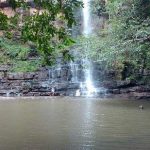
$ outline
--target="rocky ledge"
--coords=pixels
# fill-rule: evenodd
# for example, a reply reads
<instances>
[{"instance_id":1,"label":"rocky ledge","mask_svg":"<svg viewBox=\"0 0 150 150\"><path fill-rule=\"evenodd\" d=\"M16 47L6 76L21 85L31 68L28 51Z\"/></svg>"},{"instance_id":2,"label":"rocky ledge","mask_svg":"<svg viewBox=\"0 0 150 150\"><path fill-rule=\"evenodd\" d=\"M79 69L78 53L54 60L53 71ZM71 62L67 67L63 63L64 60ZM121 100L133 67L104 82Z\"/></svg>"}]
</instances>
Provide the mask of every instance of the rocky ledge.
<instances>
[{"instance_id":1,"label":"rocky ledge","mask_svg":"<svg viewBox=\"0 0 150 150\"><path fill-rule=\"evenodd\" d=\"M138 84L138 83L134 81L129 81L130 80L126 81L115 81L111 82L110 80L109 84L107 81L107 85L105 82L104 85L108 90L107 89L108 97L118 97L127 98L144 99L150 99L150 85L148 85Z\"/></svg>"},{"instance_id":2,"label":"rocky ledge","mask_svg":"<svg viewBox=\"0 0 150 150\"><path fill-rule=\"evenodd\" d=\"M4 97L15 96L67 96L75 96L77 90L80 90L80 83L76 83L71 81L71 72L67 71L67 69L61 70L62 71L57 71L56 74L50 74L50 71L47 69L43 69L36 72L26 73L13 73L7 72L7 69L2 69L4 70L0 70L0 96L6 96ZM96 83L96 87L99 91L96 95L96 96L101 97L106 97L110 98L115 97L129 98L144 99L150 99L150 85L148 85L138 84L137 82L128 80L126 81L117 81L113 80L115 81L105 81Z\"/></svg>"}]
</instances>

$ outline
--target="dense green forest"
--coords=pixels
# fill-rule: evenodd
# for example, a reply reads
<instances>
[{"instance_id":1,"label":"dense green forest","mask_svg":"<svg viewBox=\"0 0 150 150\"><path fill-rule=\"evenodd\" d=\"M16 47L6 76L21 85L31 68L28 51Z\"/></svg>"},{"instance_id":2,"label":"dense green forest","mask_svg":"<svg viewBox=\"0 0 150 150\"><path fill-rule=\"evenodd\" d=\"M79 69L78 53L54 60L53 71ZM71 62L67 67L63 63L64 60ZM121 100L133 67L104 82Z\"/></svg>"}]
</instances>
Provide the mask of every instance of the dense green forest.
<instances>
[{"instance_id":1,"label":"dense green forest","mask_svg":"<svg viewBox=\"0 0 150 150\"><path fill-rule=\"evenodd\" d=\"M145 80L146 83L149 78L143 76L150 68L150 0L109 0L106 2L102 0L100 1L96 0L91 3L93 13L97 14L100 18L104 18L105 22L101 29L99 29L99 33L88 38L80 38L81 45L87 43L88 45L89 57L92 57L92 59L101 64L105 64L105 66L109 69L115 68L118 72L119 78L126 79L127 77L131 79L136 79L140 80L141 78Z\"/></svg>"},{"instance_id":2,"label":"dense green forest","mask_svg":"<svg viewBox=\"0 0 150 150\"><path fill-rule=\"evenodd\" d=\"M71 28L77 24L75 17L75 9L84 7L80 1L76 0L63 1L59 0L55 1L46 1L34 0L34 6L37 10L36 14L29 15L29 11L30 5L22 2L17 2L14 0L9 0L10 4L14 9L18 7L22 10L13 17L9 18L1 12L0 15L0 29L2 32L0 40L1 55L0 59L0 63L13 63L13 69L17 71L35 71L39 66L48 64L51 65L55 62L57 57L62 57L66 60L72 60L74 59L70 52L71 49L78 50L82 55L86 54L84 48L87 44L86 52L90 58L94 61L104 65L109 69L113 69L117 70L121 79L130 78L135 78L140 79L150 68L150 0L110 0L106 1L102 0L97 0L91 1L91 12L104 20L101 28L97 29L98 31L93 35L87 38L79 36L75 39L71 38ZM47 10L42 13L40 13L42 9ZM28 59L31 56L37 59ZM146 80L148 80L146 76Z\"/></svg>"}]
</instances>

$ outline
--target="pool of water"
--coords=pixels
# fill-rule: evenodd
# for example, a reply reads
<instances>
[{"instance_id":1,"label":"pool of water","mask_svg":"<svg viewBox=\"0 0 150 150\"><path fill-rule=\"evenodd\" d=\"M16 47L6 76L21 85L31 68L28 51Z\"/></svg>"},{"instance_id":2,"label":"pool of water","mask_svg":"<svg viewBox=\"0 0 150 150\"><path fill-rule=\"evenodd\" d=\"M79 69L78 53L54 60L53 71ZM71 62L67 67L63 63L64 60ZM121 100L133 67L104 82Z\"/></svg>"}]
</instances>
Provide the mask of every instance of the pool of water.
<instances>
[{"instance_id":1,"label":"pool of water","mask_svg":"<svg viewBox=\"0 0 150 150\"><path fill-rule=\"evenodd\" d=\"M76 98L62 97L48 98L40 97L42 98L11 99L1 99L0 104L0 150L150 150L150 101L118 100L106 100L87 98ZM144 105L144 110L139 110L139 105Z\"/></svg>"}]
</instances>

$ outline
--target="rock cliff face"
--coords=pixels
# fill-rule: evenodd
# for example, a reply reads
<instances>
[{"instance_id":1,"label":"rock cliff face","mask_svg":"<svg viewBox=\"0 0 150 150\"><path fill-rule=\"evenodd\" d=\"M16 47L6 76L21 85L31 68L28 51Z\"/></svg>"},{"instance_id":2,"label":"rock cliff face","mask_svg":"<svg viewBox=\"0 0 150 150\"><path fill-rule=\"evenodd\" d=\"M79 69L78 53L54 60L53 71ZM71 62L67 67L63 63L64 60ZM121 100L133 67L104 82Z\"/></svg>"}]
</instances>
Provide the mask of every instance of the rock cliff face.
<instances>
[{"instance_id":1,"label":"rock cliff face","mask_svg":"<svg viewBox=\"0 0 150 150\"><path fill-rule=\"evenodd\" d=\"M84 80L82 69L78 68L77 73L77 78L73 77L75 74L74 70L71 69L71 66L67 65L63 65L65 66L56 67L50 68L52 69L42 68L37 72L23 73L15 73L9 72L9 68L2 66L0 68L0 96L58 96L62 95L67 96L76 96L76 91L80 89L80 82ZM127 98L135 98L139 99L150 98L150 85L145 85L140 84L135 81L125 80L127 81L116 80L114 79L115 73L114 71L105 72L101 70L101 68L94 67L94 79L95 85L97 89L101 89L97 95L95 96L104 97L108 97L112 98L118 96L116 97ZM106 90L101 90L104 89Z\"/></svg>"},{"instance_id":2,"label":"rock cliff face","mask_svg":"<svg viewBox=\"0 0 150 150\"><path fill-rule=\"evenodd\" d=\"M0 78L0 96L41 96L60 95L66 95L68 89L74 89L78 88L78 86L74 84L70 84L71 72L70 73L69 69L64 69L58 70L53 71L49 69L50 70L43 68L42 69L36 72L26 73L11 73L1 69Z\"/></svg>"}]
</instances>

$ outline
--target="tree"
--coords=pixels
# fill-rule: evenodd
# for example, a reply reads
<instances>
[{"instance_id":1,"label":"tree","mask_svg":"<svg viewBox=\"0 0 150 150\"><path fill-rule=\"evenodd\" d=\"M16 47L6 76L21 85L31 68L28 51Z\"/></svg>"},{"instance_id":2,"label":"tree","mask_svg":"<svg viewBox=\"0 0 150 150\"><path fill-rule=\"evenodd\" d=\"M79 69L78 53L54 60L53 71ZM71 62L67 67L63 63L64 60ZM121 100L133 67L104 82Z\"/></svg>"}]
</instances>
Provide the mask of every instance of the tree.
<instances>
[{"instance_id":1,"label":"tree","mask_svg":"<svg viewBox=\"0 0 150 150\"><path fill-rule=\"evenodd\" d=\"M122 62L128 61L132 64L134 64L136 69L140 70L141 76L143 76L144 70L144 69L149 68L150 68L149 60L150 52L149 50L150 46L150 20L149 22L150 16L150 1L148 0L125 0L121 1L119 0L114 0L116 1L109 2L108 5L108 10L110 18L109 23L110 21L110 29L109 36L111 36L115 39L114 44L116 44L116 50L115 50L118 54L123 56Z\"/></svg>"},{"instance_id":2,"label":"tree","mask_svg":"<svg viewBox=\"0 0 150 150\"><path fill-rule=\"evenodd\" d=\"M8 0L8 1L10 5L15 11L19 11L20 13L18 16L16 12L16 15L12 18L10 18L7 22L8 31L5 35L10 38L13 37L10 35L14 34L14 31L18 32L19 30L20 37L20 41L23 42L31 42L36 45L38 51L46 64L52 65L55 61L56 57L61 54L65 60L67 60L72 59L71 55L70 55L68 47L72 45L74 42L71 37L69 30L76 23L74 17L74 10L82 5L82 3L78 0L34 0L32 5L24 0ZM36 10L34 13L30 14L30 10L33 6L33 4ZM9 32L9 36L7 35Z\"/></svg>"},{"instance_id":3,"label":"tree","mask_svg":"<svg viewBox=\"0 0 150 150\"><path fill-rule=\"evenodd\" d=\"M134 76L138 75L132 73L137 72L143 77L144 71L146 69L150 69L150 0L109 0L105 5L100 3L102 1L94 1L99 3L100 7L97 5L95 6L98 12L101 7L106 7L102 9L100 15L108 14L109 18L107 20L107 25L104 29L100 29L100 31L95 37L91 37L92 44L90 44L89 56L98 62L106 62L107 66L117 70L121 73L127 67L129 67L130 73L127 77ZM131 68L133 69L131 72Z\"/></svg>"}]
</instances>

